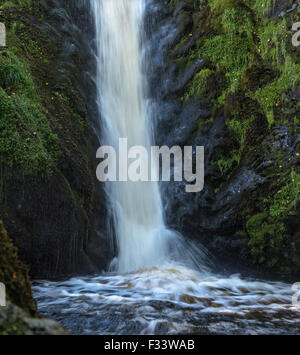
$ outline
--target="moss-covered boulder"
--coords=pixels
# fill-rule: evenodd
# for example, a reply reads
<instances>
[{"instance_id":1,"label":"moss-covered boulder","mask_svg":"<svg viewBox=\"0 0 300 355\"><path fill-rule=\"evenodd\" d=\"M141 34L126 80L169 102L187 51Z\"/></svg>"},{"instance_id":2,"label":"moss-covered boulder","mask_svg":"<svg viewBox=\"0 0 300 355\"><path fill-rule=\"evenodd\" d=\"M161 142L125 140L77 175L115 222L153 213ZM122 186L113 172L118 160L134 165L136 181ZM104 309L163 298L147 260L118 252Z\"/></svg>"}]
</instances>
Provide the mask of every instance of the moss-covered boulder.
<instances>
[{"instance_id":1,"label":"moss-covered boulder","mask_svg":"<svg viewBox=\"0 0 300 355\"><path fill-rule=\"evenodd\" d=\"M0 335L45 335L68 334L59 324L54 321L46 319L40 317L37 311L35 302L32 297L31 284L27 268L18 258L18 254L17 250L12 244L12 242L3 226L2 220L0 223L0 282L4 284L6 289L6 307L0 307Z\"/></svg>"},{"instance_id":2,"label":"moss-covered boulder","mask_svg":"<svg viewBox=\"0 0 300 355\"><path fill-rule=\"evenodd\" d=\"M35 317L31 317L24 311L19 307L9 302L5 308L0 308L0 336L5 335L65 335L70 334L55 321L43 318Z\"/></svg>"},{"instance_id":3,"label":"moss-covered boulder","mask_svg":"<svg viewBox=\"0 0 300 355\"><path fill-rule=\"evenodd\" d=\"M6 293L7 300L17 305L22 308L30 314L34 316L37 312L35 303L32 297L31 286L31 282L29 276L27 267L23 263L19 261L17 249L12 244L12 242L3 226L3 222L0 220L0 280L6 287Z\"/></svg>"}]
</instances>

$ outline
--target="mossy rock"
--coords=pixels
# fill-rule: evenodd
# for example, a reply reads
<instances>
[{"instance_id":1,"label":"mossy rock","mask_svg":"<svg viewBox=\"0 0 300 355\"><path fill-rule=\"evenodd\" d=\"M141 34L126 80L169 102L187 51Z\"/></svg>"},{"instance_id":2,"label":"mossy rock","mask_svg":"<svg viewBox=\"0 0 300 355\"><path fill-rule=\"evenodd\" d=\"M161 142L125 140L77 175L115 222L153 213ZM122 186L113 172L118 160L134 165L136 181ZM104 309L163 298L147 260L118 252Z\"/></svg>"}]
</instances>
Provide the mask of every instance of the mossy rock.
<instances>
[{"instance_id":1,"label":"mossy rock","mask_svg":"<svg viewBox=\"0 0 300 355\"><path fill-rule=\"evenodd\" d=\"M283 250L287 250L286 241L287 243L286 228L282 219L269 216L268 213L263 212L255 215L248 219L246 227L250 238L249 243L248 243L252 257L255 263L262 265L270 269L276 269L283 271L292 270L292 266L290 262L282 252Z\"/></svg>"},{"instance_id":2,"label":"mossy rock","mask_svg":"<svg viewBox=\"0 0 300 355\"><path fill-rule=\"evenodd\" d=\"M13 245L4 228L2 221L0 221L0 281L6 286L7 300L15 304L32 315L36 315L37 311L35 303L32 297L31 284L27 267L19 261L17 249Z\"/></svg>"},{"instance_id":3,"label":"mossy rock","mask_svg":"<svg viewBox=\"0 0 300 355\"><path fill-rule=\"evenodd\" d=\"M9 302L5 308L0 308L0 336L3 335L68 335L69 333L61 326L56 322L52 320L43 318L31 317L25 312L20 308L14 305Z\"/></svg>"},{"instance_id":4,"label":"mossy rock","mask_svg":"<svg viewBox=\"0 0 300 355\"><path fill-rule=\"evenodd\" d=\"M216 1L212 1L212 5L211 5L215 15L219 15L223 13L226 9L235 8L239 7L244 5L244 2L240 0L214 0Z\"/></svg>"}]
</instances>

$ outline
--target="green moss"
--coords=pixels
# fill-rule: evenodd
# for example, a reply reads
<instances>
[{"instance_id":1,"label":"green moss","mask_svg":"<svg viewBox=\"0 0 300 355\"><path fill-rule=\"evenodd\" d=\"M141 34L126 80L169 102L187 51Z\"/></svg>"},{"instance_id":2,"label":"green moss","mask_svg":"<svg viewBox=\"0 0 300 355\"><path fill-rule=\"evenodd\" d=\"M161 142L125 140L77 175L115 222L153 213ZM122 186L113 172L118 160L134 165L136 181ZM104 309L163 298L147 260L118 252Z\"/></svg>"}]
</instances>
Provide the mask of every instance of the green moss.
<instances>
[{"instance_id":1,"label":"green moss","mask_svg":"<svg viewBox=\"0 0 300 355\"><path fill-rule=\"evenodd\" d=\"M264 21L264 25L259 28L258 36L259 40L259 46L258 50L261 55L263 59L270 60L272 61L274 65L279 65L281 57L283 60L286 55L287 51L286 47L287 37L287 29L288 27L286 18L269 21Z\"/></svg>"},{"instance_id":2,"label":"green moss","mask_svg":"<svg viewBox=\"0 0 300 355\"><path fill-rule=\"evenodd\" d=\"M232 149L228 154L218 153L216 157L216 162L220 172L223 177L226 177L227 181L231 176L233 170L239 166L241 157L240 152L238 149Z\"/></svg>"},{"instance_id":3,"label":"green moss","mask_svg":"<svg viewBox=\"0 0 300 355\"><path fill-rule=\"evenodd\" d=\"M282 96L299 81L299 66L295 61L294 55L288 50L289 38L289 29L292 19L290 14L283 17L270 19L263 15L271 11L275 2L271 0L256 1L224 0L215 0L209 3L211 9L207 21L211 27L209 36L204 36L198 40L196 45L187 56L176 59L184 65L200 58L208 58L212 65L209 70L213 72L225 72L226 80L222 93L212 104L215 112L225 104L227 95L241 89L248 79L249 69L255 64L265 66L268 75L273 72L273 77L268 78L269 82L264 84L264 80L255 79L263 84L257 89L247 88L249 97L258 101L270 126L276 121L274 110L280 106ZM187 99L198 96L206 85L209 78L208 68L206 72L196 74L191 83L187 86L184 98ZM276 76L278 71L280 75ZM202 22L199 26L203 26Z\"/></svg>"},{"instance_id":4,"label":"green moss","mask_svg":"<svg viewBox=\"0 0 300 355\"><path fill-rule=\"evenodd\" d=\"M272 203L270 207L270 215L273 217L281 217L279 216L290 214L290 215L295 213L296 206L300 199L300 175L294 171L291 172L290 178L286 185L279 190L275 195L273 199Z\"/></svg>"},{"instance_id":5,"label":"green moss","mask_svg":"<svg viewBox=\"0 0 300 355\"><path fill-rule=\"evenodd\" d=\"M276 2L276 0L255 0L253 3L253 10L254 10L256 15L260 18L273 8Z\"/></svg>"},{"instance_id":6,"label":"green moss","mask_svg":"<svg viewBox=\"0 0 300 355\"><path fill-rule=\"evenodd\" d=\"M271 217L269 217L267 213L260 213L253 216L248 220L247 225L247 231L249 235L250 239L248 244L250 249L251 254L255 262L259 264L262 264L269 268L279 267L282 262L282 249L284 245L285 233L286 229L282 221Z\"/></svg>"},{"instance_id":7,"label":"green moss","mask_svg":"<svg viewBox=\"0 0 300 355\"><path fill-rule=\"evenodd\" d=\"M247 132L250 126L251 122L253 122L253 117L248 118L250 119L243 118L245 119L240 119L238 118L240 117L236 116L232 119L227 121L227 124L233 138L235 138L239 144L241 152L244 149L246 140Z\"/></svg>"},{"instance_id":8,"label":"green moss","mask_svg":"<svg viewBox=\"0 0 300 355\"><path fill-rule=\"evenodd\" d=\"M218 1L211 4L215 22L214 27L217 28L217 33L210 37L197 42L197 48L192 50L187 58L189 62L199 58L208 58L216 69L214 70L220 70L226 73L227 82L225 90L219 99L219 104L224 103L227 93L235 90L238 86L243 76L249 62L254 54L254 47L253 32L254 24L247 7L240 1ZM187 89L185 97L188 98L198 95L201 90L205 85L205 80L209 78L208 71L196 75Z\"/></svg>"},{"instance_id":9,"label":"green moss","mask_svg":"<svg viewBox=\"0 0 300 355\"><path fill-rule=\"evenodd\" d=\"M270 125L274 124L275 120L274 115L274 109L281 104L282 97L288 89L293 88L299 77L300 73L300 65L295 63L289 55L287 57L283 65L280 66L280 70L281 72L280 76L269 84L263 87L258 89L254 94L249 93L249 95L256 99L260 104L267 118Z\"/></svg>"},{"instance_id":10,"label":"green moss","mask_svg":"<svg viewBox=\"0 0 300 355\"><path fill-rule=\"evenodd\" d=\"M236 168L240 165L244 151L246 147L246 140L247 134L249 130L254 119L254 117L247 118L243 118L239 117L238 112L232 112L233 118L228 120L226 122L234 144L234 148L225 150L226 152L221 151L217 151L212 163L217 165L221 175L227 179L229 179L235 168Z\"/></svg>"},{"instance_id":11,"label":"green moss","mask_svg":"<svg viewBox=\"0 0 300 355\"><path fill-rule=\"evenodd\" d=\"M228 81L228 87L226 91L234 91L238 86L247 67L249 61L253 56L253 52L254 44L252 34L253 25L245 10L240 8L231 8L225 10L221 20L224 32L204 41L203 47L199 52L200 56L208 57L217 68L221 68L225 70Z\"/></svg>"},{"instance_id":12,"label":"green moss","mask_svg":"<svg viewBox=\"0 0 300 355\"><path fill-rule=\"evenodd\" d=\"M38 173L50 174L58 159L60 154L58 146L57 136L53 133L39 99L31 76L29 67L14 54L10 49L0 54L0 163L5 171L5 167L20 169L26 174Z\"/></svg>"},{"instance_id":13,"label":"green moss","mask_svg":"<svg viewBox=\"0 0 300 355\"><path fill-rule=\"evenodd\" d=\"M21 263L18 258L17 249L12 244L10 239L7 234L6 230L4 229L2 221L0 221L0 282L5 283L7 295L7 300L17 305L32 315L36 315L36 308L35 303L32 297L31 288L31 283L29 278L28 271L24 264Z\"/></svg>"},{"instance_id":14,"label":"green moss","mask_svg":"<svg viewBox=\"0 0 300 355\"><path fill-rule=\"evenodd\" d=\"M0 329L0 336L15 335L13 336L24 335L24 330L23 322L19 320L16 322L12 320L8 319L4 324L1 324Z\"/></svg>"},{"instance_id":15,"label":"green moss","mask_svg":"<svg viewBox=\"0 0 300 355\"><path fill-rule=\"evenodd\" d=\"M188 88L183 98L183 100L187 100L189 99L197 96L204 93L206 89L207 85L208 78L212 75L212 71L209 69L204 69L195 75L195 76L192 82L190 83Z\"/></svg>"},{"instance_id":16,"label":"green moss","mask_svg":"<svg viewBox=\"0 0 300 355\"><path fill-rule=\"evenodd\" d=\"M234 8L238 6L242 3L240 0L212 0L210 5L215 14L218 15L223 14L226 9L230 9Z\"/></svg>"},{"instance_id":17,"label":"green moss","mask_svg":"<svg viewBox=\"0 0 300 355\"><path fill-rule=\"evenodd\" d=\"M297 227L297 207L299 202L300 190L300 175L294 171L292 171L287 182L287 178L281 178L287 183L273 194L269 192L270 196L264 198L262 204L257 201L256 205L258 209L265 211L257 214L247 219L246 229L249 236L249 241L248 245L254 262L268 268L287 272L296 271L299 266L296 261L299 254L299 243L293 234L294 231L289 231L288 225L292 223ZM291 216L296 219L293 223L290 219ZM276 184L282 184L279 180Z\"/></svg>"},{"instance_id":18,"label":"green moss","mask_svg":"<svg viewBox=\"0 0 300 355\"><path fill-rule=\"evenodd\" d=\"M32 0L9 0L4 2L2 6L3 8L18 7L19 9L26 8L30 8L33 4L34 1Z\"/></svg>"}]
</instances>

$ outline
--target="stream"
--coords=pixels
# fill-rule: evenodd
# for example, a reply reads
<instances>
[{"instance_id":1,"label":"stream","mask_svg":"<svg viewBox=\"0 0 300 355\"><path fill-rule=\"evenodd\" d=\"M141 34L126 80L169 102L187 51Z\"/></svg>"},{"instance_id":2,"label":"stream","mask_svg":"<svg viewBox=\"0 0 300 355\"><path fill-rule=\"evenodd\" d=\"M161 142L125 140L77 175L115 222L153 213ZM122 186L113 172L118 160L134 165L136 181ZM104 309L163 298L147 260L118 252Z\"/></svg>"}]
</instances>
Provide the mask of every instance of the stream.
<instances>
[{"instance_id":1,"label":"stream","mask_svg":"<svg viewBox=\"0 0 300 355\"><path fill-rule=\"evenodd\" d=\"M179 265L167 265L162 268L153 268L125 274L108 274L92 277L75 278L62 282L39 281L33 287L34 295L39 307L39 311L44 315L55 319L74 334L130 335L135 334L155 335L194 334L236 334L241 335L256 334L260 335L273 334L300 334L300 308L292 305L293 292L290 285L280 282L270 282L248 279L243 279L238 275L224 277L206 272L194 271Z\"/></svg>"}]
</instances>

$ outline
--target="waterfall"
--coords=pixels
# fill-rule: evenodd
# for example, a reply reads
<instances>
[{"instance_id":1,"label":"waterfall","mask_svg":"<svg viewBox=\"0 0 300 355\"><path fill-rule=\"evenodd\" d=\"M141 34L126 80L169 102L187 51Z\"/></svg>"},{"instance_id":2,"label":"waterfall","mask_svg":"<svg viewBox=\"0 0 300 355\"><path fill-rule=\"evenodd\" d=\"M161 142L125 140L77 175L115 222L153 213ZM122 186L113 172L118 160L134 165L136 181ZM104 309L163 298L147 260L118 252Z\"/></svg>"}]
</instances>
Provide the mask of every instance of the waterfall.
<instances>
[{"instance_id":1,"label":"waterfall","mask_svg":"<svg viewBox=\"0 0 300 355\"><path fill-rule=\"evenodd\" d=\"M300 309L297 305L297 284L291 285L280 282L266 282L252 279L243 279L238 275L218 274L205 267L208 262L204 248L191 242L165 226L161 198L158 183L108 182L105 186L109 202L109 209L114 222L114 230L118 243L118 257L113 265L118 273L103 273L99 275L81 277L63 281L35 281L33 287L35 299L43 316L54 318L73 334L84 335L101 334L112 335L123 334L160 335L163 331L165 335L197 334L236 334L240 335L261 334L299 334ZM147 105L147 82L144 57L148 55L143 37L143 24L146 11L143 6L153 0L76 0L76 2L91 4L96 28L97 50L97 73L95 77L99 110L99 136L102 145L111 145L118 152L119 138L128 138L128 146L144 145L148 149L156 132L152 132L151 123L153 115ZM162 30L168 35L173 32L167 27ZM157 60L152 63L155 71ZM194 239L201 239L195 232ZM68 7L76 4L71 1ZM78 8L78 17L82 14Z\"/></svg>"},{"instance_id":2,"label":"waterfall","mask_svg":"<svg viewBox=\"0 0 300 355\"><path fill-rule=\"evenodd\" d=\"M145 98L145 92L147 88L147 81L142 69L144 0L92 0L92 9L96 26L98 68L97 81L99 110L101 114L101 143L114 147L118 153L119 138L128 138L128 147L141 145L149 149L151 145L152 134L149 119L150 115ZM168 241L173 234L165 228L158 183L150 182L106 182L107 194L110 200L118 248L117 268L119 272L127 272L159 265L167 259Z\"/></svg>"}]
</instances>

